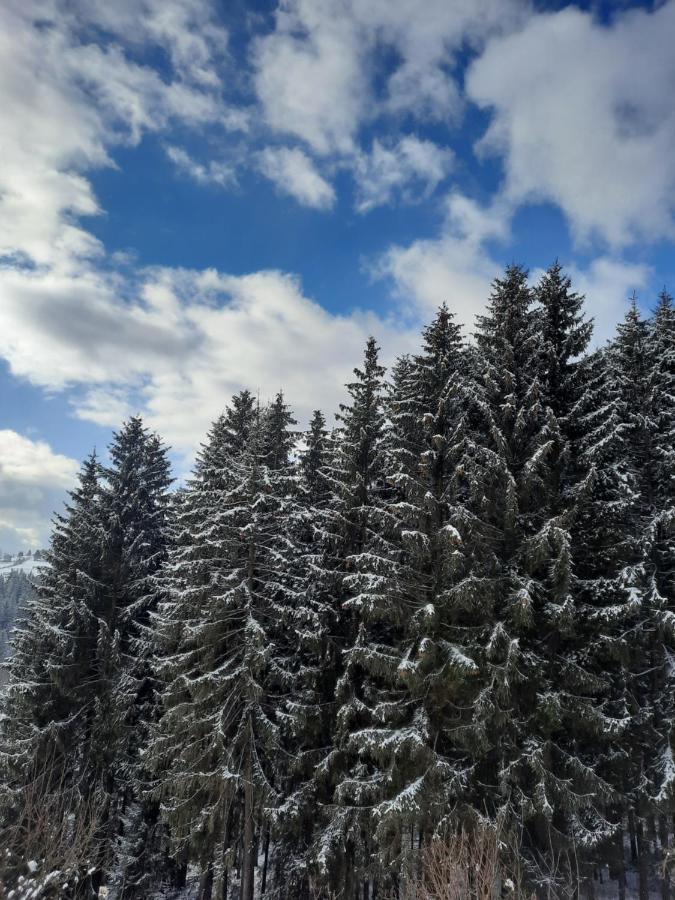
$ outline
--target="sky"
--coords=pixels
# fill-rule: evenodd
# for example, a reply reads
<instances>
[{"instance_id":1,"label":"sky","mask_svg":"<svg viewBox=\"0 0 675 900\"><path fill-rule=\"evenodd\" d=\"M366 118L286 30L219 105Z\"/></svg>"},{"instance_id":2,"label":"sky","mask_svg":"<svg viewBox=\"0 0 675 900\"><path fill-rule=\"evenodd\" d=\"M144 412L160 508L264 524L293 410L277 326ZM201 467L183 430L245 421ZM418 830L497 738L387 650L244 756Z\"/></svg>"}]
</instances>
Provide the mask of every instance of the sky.
<instances>
[{"instance_id":1,"label":"sky","mask_svg":"<svg viewBox=\"0 0 675 900\"><path fill-rule=\"evenodd\" d=\"M178 477L185 473L210 423L237 390L247 387L267 399L283 388L302 425L317 406L331 416L370 333L377 336L385 363L417 347L419 330L445 300L469 333L496 276L511 261L527 265L533 277L559 257L595 319L595 343L607 341L634 291L646 314L663 286L675 283L675 2L546 2L534 0L281 0L4 0L0 5L0 548L13 551L46 544L51 516L74 482L80 461L94 447L104 454L112 432L128 415L140 413L170 446Z\"/></svg>"}]
</instances>

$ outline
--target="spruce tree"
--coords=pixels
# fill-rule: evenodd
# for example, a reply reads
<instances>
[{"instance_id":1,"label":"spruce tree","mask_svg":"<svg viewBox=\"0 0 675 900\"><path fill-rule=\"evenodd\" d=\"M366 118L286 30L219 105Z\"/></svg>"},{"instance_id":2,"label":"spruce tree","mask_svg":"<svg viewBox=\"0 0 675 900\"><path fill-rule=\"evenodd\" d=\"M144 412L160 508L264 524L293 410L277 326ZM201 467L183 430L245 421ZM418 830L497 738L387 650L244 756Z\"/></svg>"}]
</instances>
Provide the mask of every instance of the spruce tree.
<instances>
[{"instance_id":1,"label":"spruce tree","mask_svg":"<svg viewBox=\"0 0 675 900\"><path fill-rule=\"evenodd\" d=\"M457 567L456 582L448 593L460 646L479 669L473 701L466 714L458 713L454 731L458 752L464 752L467 771L466 803L480 813L523 835L525 856L534 878L548 851L573 853L575 842L605 831L601 802L610 790L583 760L561 741L570 722L585 711L583 683L559 680L558 636L574 626L574 606L570 593L571 565L567 521L561 517L556 474L565 445L554 411L543 403L546 357L539 310L535 309L525 270L513 265L494 284L486 314L478 318L476 340L479 362L476 380L468 398L467 425L459 436L458 491L465 494L450 520L460 534L462 561Z\"/></svg>"},{"instance_id":2,"label":"spruce tree","mask_svg":"<svg viewBox=\"0 0 675 900\"><path fill-rule=\"evenodd\" d=\"M325 577L324 562L329 549L323 527L330 498L327 475L332 449L323 414L317 409L313 414L299 454L298 475L298 497L301 512L293 524L293 537L299 551L296 559L300 601L297 607L294 627L293 682L284 706L287 726L285 730L286 760L282 801L274 812L275 875L287 898L306 897L309 889L312 847L317 830L317 806L324 798L317 789L315 769L325 756L332 734L335 676L337 666L335 637L338 632L338 616ZM268 856L269 834L265 837L264 854Z\"/></svg>"},{"instance_id":3,"label":"spruce tree","mask_svg":"<svg viewBox=\"0 0 675 900\"><path fill-rule=\"evenodd\" d=\"M324 468L327 463L330 450L330 442L326 426L326 420L321 410L314 410L309 428L305 436L305 447L300 456L300 469L303 481L303 485L309 509L318 511L327 495L327 490L323 473Z\"/></svg>"},{"instance_id":4,"label":"spruce tree","mask_svg":"<svg viewBox=\"0 0 675 900\"><path fill-rule=\"evenodd\" d=\"M320 878L332 886L343 885L348 892L360 873L368 870L371 843L368 812L348 794L350 782L349 733L356 729L363 702L361 687L362 679L358 660L359 622L355 609L346 605L354 592L348 577L358 568L360 560L378 538L378 526L374 511L381 502L384 490L384 436L385 428L383 378L385 369L379 364L377 343L371 337L367 342L362 369L354 369L355 379L347 385L349 402L341 405L337 416L338 426L334 435L335 447L326 474L330 495L323 521L325 549L316 577L324 601L339 612L338 628L335 637L334 657L336 662L336 701L340 709L331 729L335 743L317 769L319 790L332 800L318 831L314 854Z\"/></svg>"},{"instance_id":5,"label":"spruce tree","mask_svg":"<svg viewBox=\"0 0 675 900\"><path fill-rule=\"evenodd\" d=\"M564 272L558 260L543 275L535 288L534 296L541 309L540 317L543 352L542 390L545 403L551 408L564 434L570 435L576 432L572 414L583 393L583 358L592 336L593 322L585 318L583 310L584 297L572 290L571 280Z\"/></svg>"},{"instance_id":6,"label":"spruce tree","mask_svg":"<svg viewBox=\"0 0 675 900\"><path fill-rule=\"evenodd\" d=\"M46 554L47 567L43 570L35 596L28 605L14 635L9 681L3 700L2 752L4 813L12 820L21 815L23 793L27 785L35 782L43 803L56 791L83 807L88 801L88 784L92 779L89 748L93 672L92 663L96 653L96 610L101 591L101 529L99 465L93 454L83 462L77 487L72 491L64 513L56 516L49 549ZM35 823L26 822L23 826L28 833Z\"/></svg>"},{"instance_id":7,"label":"spruce tree","mask_svg":"<svg viewBox=\"0 0 675 900\"><path fill-rule=\"evenodd\" d=\"M194 473L177 503L174 542L159 582L164 595L154 619L157 668L162 684L162 717L154 733L149 753L155 780L155 793L171 831L172 853L185 864L192 860L201 870L203 891L212 889L215 865L217 874L232 861L240 819L235 818L237 790L233 780L210 778L206 773L219 764L221 742L217 730L218 697L209 690L208 675L229 652L231 618L221 603L221 594L230 576L232 528L221 506L236 482L232 466L245 453L257 414L254 397L245 390L234 396L226 412L215 421L198 455Z\"/></svg>"},{"instance_id":8,"label":"spruce tree","mask_svg":"<svg viewBox=\"0 0 675 900\"><path fill-rule=\"evenodd\" d=\"M653 674L651 709L658 737L654 751L655 762L649 781L658 814L659 843L663 855L669 846L669 821L675 799L674 725L675 719L673 672L675 626L675 312L671 296L663 290L651 322L648 340L650 363L650 391L651 463L650 470L653 480L646 532L645 553L650 600L656 615L655 636L663 649L658 655L659 666ZM670 890L669 870L663 869L663 895L668 898Z\"/></svg>"},{"instance_id":9,"label":"spruce tree","mask_svg":"<svg viewBox=\"0 0 675 900\"><path fill-rule=\"evenodd\" d=\"M152 750L159 776L158 792L178 851L185 850L202 871L202 894L209 897L214 877L223 885L240 841L241 898L251 900L254 891L256 839L267 811L279 801L279 774L284 735L280 700L293 681L291 650L297 595L291 522L296 512L295 482L286 453L290 445L286 425L292 420L281 397L267 411L252 410L244 446L239 452L228 449L227 430L218 421L196 467L196 476L185 491L179 514L179 538L167 569L168 601L159 607L161 673L167 684L163 698L164 712Z\"/></svg>"},{"instance_id":10,"label":"spruce tree","mask_svg":"<svg viewBox=\"0 0 675 900\"><path fill-rule=\"evenodd\" d=\"M13 723L7 735L6 758L13 771L12 780L19 791L39 773L46 796L59 787L65 829L68 816L86 813L96 820L96 844L88 864L93 885L117 876L114 861L118 844L124 837L124 815L135 798L139 751L153 704L153 678L139 627L146 623L154 595L152 577L163 561L166 532L165 514L169 476L165 452L157 438L145 430L140 419L131 419L115 437L110 449L111 465L104 470L93 456L85 462L78 486L64 515L57 518L39 594L18 637L7 711Z\"/></svg>"},{"instance_id":11,"label":"spruce tree","mask_svg":"<svg viewBox=\"0 0 675 900\"><path fill-rule=\"evenodd\" d=\"M118 660L105 659L106 674L110 681L102 695L110 694L109 705L102 705L98 735L106 735L105 723L117 722L120 740L108 733L109 745L100 752L110 754L110 768L116 770L120 822L117 826L117 862L111 885L124 897L144 897L159 873L166 868L162 831L158 822L158 807L148 795L148 773L143 758L151 727L158 715L158 683L153 666L153 639L149 629L150 617L160 600L155 578L167 559L171 523L169 489L171 478L167 452L157 435L148 432L139 417L133 417L115 436L110 449L110 465L103 471L102 511L106 528L103 558L110 604L102 641L112 640ZM112 770L109 783L114 784Z\"/></svg>"},{"instance_id":12,"label":"spruce tree","mask_svg":"<svg viewBox=\"0 0 675 900\"><path fill-rule=\"evenodd\" d=\"M340 736L350 769L340 788L340 800L346 807L371 808L370 819L378 863L362 873L368 880L383 875L391 887L407 855L426 834L430 835L456 799L456 772L444 746L443 727L450 702L461 694L463 683L477 668L449 638L448 621L444 604L458 533L447 521L453 498L453 435L460 413L459 393L467 365L459 330L445 305L424 333L423 353L412 358L403 357L394 368L383 469L387 492L373 514L379 532L355 563L356 572L346 579L352 595L344 606L358 615L359 633L347 656L353 679L357 679L358 717L350 705L343 707L344 731Z\"/></svg>"},{"instance_id":13,"label":"spruce tree","mask_svg":"<svg viewBox=\"0 0 675 900\"><path fill-rule=\"evenodd\" d=\"M578 555L599 629L587 645L596 669L612 672L606 698L624 724L621 747L598 755L621 800L614 805L618 833L616 854L619 881L624 884L622 833L627 827L632 861L638 865L640 896L648 896L651 865L656 861L650 851L648 833L655 834L655 813L669 809L671 773L672 670L673 634L671 625L672 589L667 570L672 567L672 539L669 535L669 514L664 499L667 483L660 468L661 426L659 411L664 409L660 380L669 354L654 356L653 326L641 315L634 297L623 322L618 325L616 338L603 355L604 376L598 428L591 435L588 453L593 457L596 485L591 495L592 504L581 537Z\"/></svg>"}]
</instances>

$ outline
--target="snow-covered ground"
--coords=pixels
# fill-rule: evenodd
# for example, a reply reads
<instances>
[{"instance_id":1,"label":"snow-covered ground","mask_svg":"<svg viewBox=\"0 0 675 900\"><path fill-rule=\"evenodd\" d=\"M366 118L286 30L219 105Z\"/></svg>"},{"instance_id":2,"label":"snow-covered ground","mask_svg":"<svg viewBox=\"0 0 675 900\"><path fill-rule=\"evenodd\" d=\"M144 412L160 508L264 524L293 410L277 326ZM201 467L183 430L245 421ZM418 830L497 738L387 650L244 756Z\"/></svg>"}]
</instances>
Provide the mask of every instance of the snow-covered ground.
<instances>
[{"instance_id":1,"label":"snow-covered ground","mask_svg":"<svg viewBox=\"0 0 675 900\"><path fill-rule=\"evenodd\" d=\"M0 559L0 576L7 575L14 570L23 572L27 575L31 575L36 574L40 567L45 565L44 559L40 558L37 559L32 555L17 556L12 557L10 560Z\"/></svg>"}]
</instances>

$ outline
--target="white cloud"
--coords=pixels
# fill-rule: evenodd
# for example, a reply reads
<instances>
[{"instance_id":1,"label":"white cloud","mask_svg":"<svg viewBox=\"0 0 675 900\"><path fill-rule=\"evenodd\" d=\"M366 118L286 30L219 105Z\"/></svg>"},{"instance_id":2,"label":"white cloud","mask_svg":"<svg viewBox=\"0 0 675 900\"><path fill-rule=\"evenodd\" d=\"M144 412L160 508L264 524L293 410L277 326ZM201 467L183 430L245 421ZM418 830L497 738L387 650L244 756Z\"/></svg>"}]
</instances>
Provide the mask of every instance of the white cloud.
<instances>
[{"instance_id":1,"label":"white cloud","mask_svg":"<svg viewBox=\"0 0 675 900\"><path fill-rule=\"evenodd\" d=\"M205 163L200 163L182 148L171 145L165 148L167 155L179 171L199 184L203 185L214 184L224 187L229 185L237 180L233 168L224 163L211 160Z\"/></svg>"},{"instance_id":2,"label":"white cloud","mask_svg":"<svg viewBox=\"0 0 675 900\"><path fill-rule=\"evenodd\" d=\"M274 31L255 40L252 54L256 88L266 121L273 130L295 136L307 142L316 153L353 154L357 135L362 123L385 112L446 120L459 114L462 100L451 71L457 52L468 43L476 47L491 33L514 27L529 8L525 0L428 0L422 10L417 0L289 0L276 11ZM377 57L383 50L399 60L378 95L375 78L382 73Z\"/></svg>"},{"instance_id":3,"label":"white cloud","mask_svg":"<svg viewBox=\"0 0 675 900\"><path fill-rule=\"evenodd\" d=\"M599 257L591 262L587 269L581 269L573 264L567 268L576 290L586 296L586 307L588 314L594 318L594 328L593 343L599 346L615 335L617 322L621 322L628 309L628 303L633 291L638 291L647 283L651 273L648 266L641 264L632 264L619 259L608 257Z\"/></svg>"},{"instance_id":4,"label":"white cloud","mask_svg":"<svg viewBox=\"0 0 675 900\"><path fill-rule=\"evenodd\" d=\"M78 219L101 211L85 173L100 166L113 165L108 149L118 143L137 143L145 132L162 130L175 121L192 127L235 124L223 102L216 72L206 78L209 58L206 49L198 53L198 64L188 79L183 77L185 48L190 42L177 25L189 9L204 5L188 0L145 1L151 19L136 27L135 41L160 39L180 66L167 81L154 68L136 63L113 37L103 45L95 43L91 25L103 25L126 37L133 28L129 17L134 4L81 3L75 10L63 3L11 1L0 5L0 127L2 154L0 173L0 255L20 256L37 264L66 268L77 259L103 253L98 241L83 229Z\"/></svg>"},{"instance_id":5,"label":"white cloud","mask_svg":"<svg viewBox=\"0 0 675 900\"><path fill-rule=\"evenodd\" d=\"M254 43L255 84L267 123L274 130L304 139L317 153L338 152L351 152L354 147L353 137L369 104L369 92L363 78L366 48L351 17L343 12L344 4L330 0L298 0L284 5L277 10L275 31Z\"/></svg>"},{"instance_id":6,"label":"white cloud","mask_svg":"<svg viewBox=\"0 0 675 900\"><path fill-rule=\"evenodd\" d=\"M367 335L372 332L381 340L388 359L414 344L414 336L396 323L361 311L335 316L304 295L297 279L274 270L235 277L213 271L157 269L144 272L136 282L125 283L98 273L81 271L74 277L41 272L0 270L0 351L13 373L48 389L84 388L85 397L73 396L77 417L112 426L131 411L140 411L177 449L189 453L203 436L211 420L221 411L233 392L247 386L268 398L282 386L303 421L315 406L323 406L329 415L336 407L352 367L360 359Z\"/></svg>"},{"instance_id":7,"label":"white cloud","mask_svg":"<svg viewBox=\"0 0 675 900\"><path fill-rule=\"evenodd\" d=\"M530 4L525 0L426 0L422 9L418 0L352 0L353 15L374 47L383 44L396 52L399 62L387 80L384 101L389 112L409 114L418 118L455 122L462 111L463 102L454 70L457 52L463 48L480 49L488 35L512 30L529 14Z\"/></svg>"},{"instance_id":8,"label":"white cloud","mask_svg":"<svg viewBox=\"0 0 675 900\"><path fill-rule=\"evenodd\" d=\"M488 243L506 244L509 237L511 212L509 205L499 198L489 207L482 207L461 194L455 193L447 197L445 216L438 237L414 241L407 246L391 246L379 259L373 269L375 277L390 279L399 297L411 304L412 308L424 309L428 318L440 303L445 301L470 333L477 313L483 312L490 290L491 282L503 269L503 261L498 261L488 249ZM577 292L586 295L586 313L594 319L594 345L600 345L615 334L616 324L624 317L630 295L647 284L652 270L646 265L627 262L618 257L600 256L591 261L586 268L562 260ZM540 277L541 271L530 272L532 284ZM526 265L528 260L515 260Z\"/></svg>"},{"instance_id":9,"label":"white cloud","mask_svg":"<svg viewBox=\"0 0 675 900\"><path fill-rule=\"evenodd\" d=\"M92 23L131 44L150 43L163 48L168 52L173 67L184 79L217 88L219 80L215 70L217 62L226 54L228 43L228 31L214 21L214 6L207 0L117 0L113 4L107 0L71 0L71 8L76 16Z\"/></svg>"},{"instance_id":10,"label":"white cloud","mask_svg":"<svg viewBox=\"0 0 675 900\"><path fill-rule=\"evenodd\" d=\"M226 35L204 23L206 6L198 0L141 0L147 14L135 28L132 2L14 2L0 6L0 130L4 162L0 174L0 270L0 352L13 375L50 391L67 391L76 416L110 426L132 411L142 411L180 450L191 451L234 391L248 384L269 397L282 385L304 418L319 402L333 410L371 329L381 336L391 357L407 338L394 324L365 313L330 314L302 294L298 281L279 272L263 272L236 279L219 273L149 270L122 275L109 270L102 246L84 229L81 218L101 211L86 175L95 167L113 165L110 153L116 144L138 142L147 131L162 132L175 122L189 128L228 123L217 62ZM302 150L263 154L268 174L305 203L324 207L334 202L334 192ZM175 163L198 180L225 181L227 172L194 160L177 146L169 151ZM174 68L164 76L132 55L129 47L144 48L149 44L165 49ZM200 30L194 40L183 31ZM194 53L196 70L188 64Z\"/></svg>"},{"instance_id":11,"label":"white cloud","mask_svg":"<svg viewBox=\"0 0 675 900\"><path fill-rule=\"evenodd\" d=\"M8 268L0 269L0 286L3 302L0 306L0 353L8 362L12 373L49 389L61 389L70 384L86 381L95 384L114 379L131 382L145 371L172 357L179 360L190 346L191 337L188 332L181 334L175 327L177 318L157 304L135 304L119 299L129 287L122 282L85 267L66 273L44 270Z\"/></svg>"},{"instance_id":12,"label":"white cloud","mask_svg":"<svg viewBox=\"0 0 675 900\"><path fill-rule=\"evenodd\" d=\"M499 273L500 265L491 258L484 245L487 240L505 240L509 233L507 211L498 205L484 209L460 193L453 193L446 199L445 214L439 237L417 240L406 246L391 246L379 259L373 270L377 277L391 279L400 298L414 307L425 309L429 316L440 303L447 302L459 320L470 330L477 312L482 310L489 294L491 281Z\"/></svg>"},{"instance_id":13,"label":"white cloud","mask_svg":"<svg viewBox=\"0 0 675 900\"><path fill-rule=\"evenodd\" d=\"M365 212L377 206L388 204L399 194L406 202L428 196L446 176L452 167L453 155L449 149L441 147L429 140L423 140L411 135L407 135L394 144L388 146L375 138L370 153L358 155L355 165L355 175L357 187L357 210Z\"/></svg>"},{"instance_id":14,"label":"white cloud","mask_svg":"<svg viewBox=\"0 0 675 900\"><path fill-rule=\"evenodd\" d=\"M670 0L652 12L634 9L617 16L611 25L600 24L589 14L574 8L532 17L520 32L494 39L470 68L466 80L468 97L494 114L478 149L503 155L505 167L504 199L514 207L529 201L551 200L564 211L578 240L598 237L617 247L635 240L675 235L675 102L675 56L672 45L675 32L675 2Z\"/></svg>"},{"instance_id":15,"label":"white cloud","mask_svg":"<svg viewBox=\"0 0 675 900\"><path fill-rule=\"evenodd\" d=\"M78 465L76 461L54 452L46 442L28 438L12 430L0 430L0 528L4 550L14 550L45 545L47 538L46 521L66 490L72 487L75 481Z\"/></svg>"},{"instance_id":16,"label":"white cloud","mask_svg":"<svg viewBox=\"0 0 675 900\"><path fill-rule=\"evenodd\" d=\"M279 191L295 198L300 204L317 209L330 209L335 203L335 192L331 184L325 180L307 154L299 148L269 148L262 150L258 157L260 171L278 187Z\"/></svg>"}]
</instances>

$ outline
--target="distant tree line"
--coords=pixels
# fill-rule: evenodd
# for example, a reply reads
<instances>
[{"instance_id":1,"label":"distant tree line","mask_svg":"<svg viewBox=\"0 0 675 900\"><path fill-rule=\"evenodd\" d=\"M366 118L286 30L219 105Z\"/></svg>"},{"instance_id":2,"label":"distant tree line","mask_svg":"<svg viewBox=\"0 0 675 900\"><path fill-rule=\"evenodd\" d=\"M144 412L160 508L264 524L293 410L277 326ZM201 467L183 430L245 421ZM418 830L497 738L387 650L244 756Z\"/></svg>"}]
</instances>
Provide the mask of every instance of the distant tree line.
<instances>
[{"instance_id":1,"label":"distant tree line","mask_svg":"<svg viewBox=\"0 0 675 900\"><path fill-rule=\"evenodd\" d=\"M19 569L9 568L6 572L0 571L0 666L9 654L10 634L15 620L33 593L33 581L25 572ZM1 671L0 673L0 685L4 681ZM14 558L10 556L9 561Z\"/></svg>"},{"instance_id":2,"label":"distant tree line","mask_svg":"<svg viewBox=\"0 0 675 900\"><path fill-rule=\"evenodd\" d=\"M542 897L593 897L601 879L622 899L634 879L643 900L656 885L663 900L671 897L669 869L675 809L675 311L665 290L649 319L632 302L611 343L590 353L592 326L569 279L556 262L532 288L523 268L511 265L496 282L470 343L444 305L423 332L418 353L399 358L386 378L371 337L331 429L319 410L302 436L282 393L264 407L246 390L236 394L208 433L186 486L173 492L166 447L134 417L113 437L108 465L89 456L64 512L58 515L38 591L15 634L0 740L5 885L30 884L35 896L90 896L106 885L110 897L144 898L179 890L197 878L199 898L404 898L425 853L437 840L463 847L472 834L498 833L502 866L521 875L523 889ZM81 843L78 861L45 846L56 832ZM501 890L520 891L508 878Z\"/></svg>"}]
</instances>

